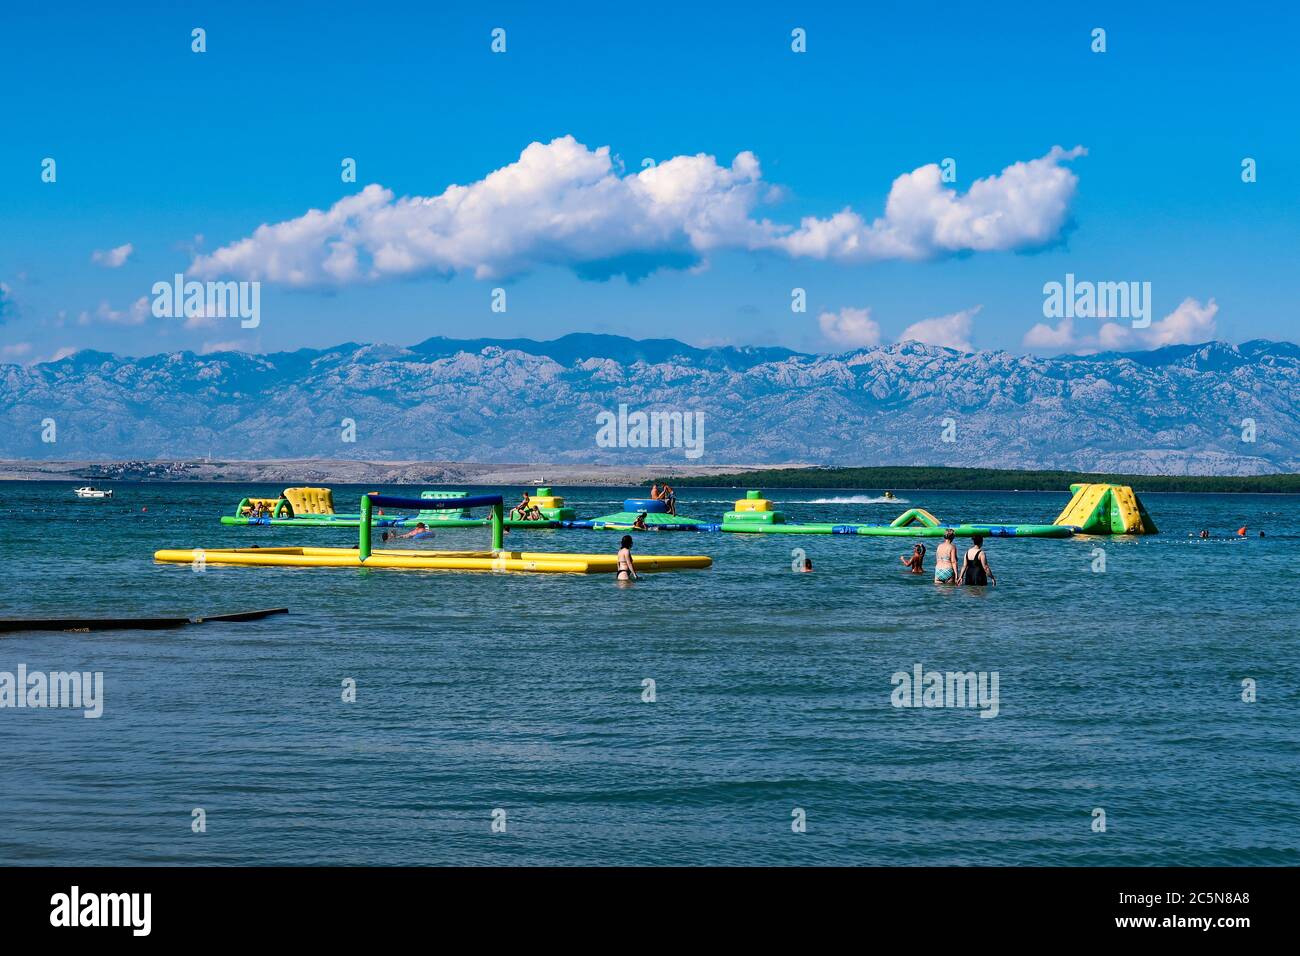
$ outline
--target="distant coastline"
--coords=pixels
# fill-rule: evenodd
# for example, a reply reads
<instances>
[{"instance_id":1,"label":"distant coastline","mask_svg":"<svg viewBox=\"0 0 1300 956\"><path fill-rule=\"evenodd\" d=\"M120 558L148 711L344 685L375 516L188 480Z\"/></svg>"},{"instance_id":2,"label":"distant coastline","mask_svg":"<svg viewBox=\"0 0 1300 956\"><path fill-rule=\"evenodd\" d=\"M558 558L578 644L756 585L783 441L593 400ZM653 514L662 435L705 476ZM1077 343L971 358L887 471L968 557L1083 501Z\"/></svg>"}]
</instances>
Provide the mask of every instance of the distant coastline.
<instances>
[{"instance_id":1,"label":"distant coastline","mask_svg":"<svg viewBox=\"0 0 1300 956\"><path fill-rule=\"evenodd\" d=\"M637 486L667 480L680 487L749 487L767 489L873 489L878 490L1065 491L1071 483L1102 482L1131 485L1140 492L1300 494L1300 474L1233 476L1107 474L1066 471L898 466L848 468L795 465L777 468L731 464L714 466L600 465L426 461L396 461L388 462L304 459L245 461L197 459L193 460L56 461L0 460L0 480L120 482L162 481L250 484L359 483L451 485L457 484L525 486L543 483L561 486Z\"/></svg>"},{"instance_id":2,"label":"distant coastline","mask_svg":"<svg viewBox=\"0 0 1300 956\"><path fill-rule=\"evenodd\" d=\"M92 482L145 481L312 484L353 483L446 485L451 484L508 485L624 486L645 484L667 475L673 482L747 470L750 466L735 464L716 466L666 466L659 464L600 465L429 461L366 461L309 459L237 460L199 459L97 461L83 460L57 461L5 459L0 460L0 480Z\"/></svg>"}]
</instances>

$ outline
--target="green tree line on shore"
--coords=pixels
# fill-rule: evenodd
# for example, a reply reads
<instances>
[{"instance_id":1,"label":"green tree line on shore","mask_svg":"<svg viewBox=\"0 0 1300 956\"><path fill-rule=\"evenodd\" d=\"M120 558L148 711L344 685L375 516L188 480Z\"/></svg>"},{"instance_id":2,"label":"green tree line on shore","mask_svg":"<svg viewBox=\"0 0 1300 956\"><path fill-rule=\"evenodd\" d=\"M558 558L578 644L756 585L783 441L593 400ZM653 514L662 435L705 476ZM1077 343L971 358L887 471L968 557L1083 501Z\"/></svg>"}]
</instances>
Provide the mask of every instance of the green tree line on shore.
<instances>
[{"instance_id":1,"label":"green tree line on shore","mask_svg":"<svg viewBox=\"0 0 1300 956\"><path fill-rule=\"evenodd\" d=\"M1300 474L1228 476L1105 474L1055 470L1025 470L915 466L843 467L773 468L710 476L659 478L677 486L780 488L962 490L1066 491L1070 484L1104 482L1131 486L1138 492L1192 492L1300 494Z\"/></svg>"}]
</instances>

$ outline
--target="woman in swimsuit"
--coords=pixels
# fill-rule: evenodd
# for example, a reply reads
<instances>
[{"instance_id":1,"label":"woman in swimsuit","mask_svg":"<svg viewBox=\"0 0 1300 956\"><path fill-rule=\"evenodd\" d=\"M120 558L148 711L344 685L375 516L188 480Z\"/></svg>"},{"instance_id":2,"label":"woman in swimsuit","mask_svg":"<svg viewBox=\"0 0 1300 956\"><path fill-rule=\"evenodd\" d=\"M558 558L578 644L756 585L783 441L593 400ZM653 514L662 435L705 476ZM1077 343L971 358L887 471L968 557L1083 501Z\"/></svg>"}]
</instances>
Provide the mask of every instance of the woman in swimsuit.
<instances>
[{"instance_id":1,"label":"woman in swimsuit","mask_svg":"<svg viewBox=\"0 0 1300 956\"><path fill-rule=\"evenodd\" d=\"M633 544L633 538L629 535L624 535L621 540L620 549L617 555L617 565L616 580L621 582L638 580L631 552Z\"/></svg>"},{"instance_id":2,"label":"woman in swimsuit","mask_svg":"<svg viewBox=\"0 0 1300 956\"><path fill-rule=\"evenodd\" d=\"M924 573L923 563L926 552L926 548L924 544L917 543L914 547L913 553L909 556L908 555L900 556L900 560L905 566L909 568L910 573L919 575Z\"/></svg>"},{"instance_id":3,"label":"woman in swimsuit","mask_svg":"<svg viewBox=\"0 0 1300 956\"><path fill-rule=\"evenodd\" d=\"M936 549L935 584L955 584L957 580L957 553L954 542L955 532L951 529L946 529L943 542Z\"/></svg>"},{"instance_id":4,"label":"woman in swimsuit","mask_svg":"<svg viewBox=\"0 0 1300 956\"><path fill-rule=\"evenodd\" d=\"M988 565L986 554L983 549L983 536L978 534L972 536L972 546L965 554L959 576L960 583L967 586L984 586L990 584L996 585L996 579Z\"/></svg>"}]
</instances>

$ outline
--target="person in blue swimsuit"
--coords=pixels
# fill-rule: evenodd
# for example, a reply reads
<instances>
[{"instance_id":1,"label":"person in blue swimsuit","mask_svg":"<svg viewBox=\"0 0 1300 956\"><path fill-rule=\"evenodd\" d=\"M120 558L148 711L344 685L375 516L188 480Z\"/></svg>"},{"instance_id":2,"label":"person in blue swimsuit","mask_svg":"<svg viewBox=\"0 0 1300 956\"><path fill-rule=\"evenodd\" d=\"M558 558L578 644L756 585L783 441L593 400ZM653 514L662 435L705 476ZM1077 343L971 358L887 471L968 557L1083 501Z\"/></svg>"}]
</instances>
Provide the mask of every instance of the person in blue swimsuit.
<instances>
[{"instance_id":1,"label":"person in blue swimsuit","mask_svg":"<svg viewBox=\"0 0 1300 956\"><path fill-rule=\"evenodd\" d=\"M939 544L936 550L936 559L934 580L936 584L946 585L955 584L957 580L957 551L954 543L955 533L952 529L946 529L943 542Z\"/></svg>"}]
</instances>

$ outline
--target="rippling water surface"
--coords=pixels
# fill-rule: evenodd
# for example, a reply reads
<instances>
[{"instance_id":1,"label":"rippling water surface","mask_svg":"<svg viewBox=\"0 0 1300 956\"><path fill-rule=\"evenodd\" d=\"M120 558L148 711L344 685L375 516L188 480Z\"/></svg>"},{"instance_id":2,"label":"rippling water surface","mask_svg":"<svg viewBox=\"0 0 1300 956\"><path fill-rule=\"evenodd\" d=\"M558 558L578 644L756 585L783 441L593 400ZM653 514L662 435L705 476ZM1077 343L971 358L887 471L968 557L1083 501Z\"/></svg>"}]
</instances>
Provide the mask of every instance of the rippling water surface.
<instances>
[{"instance_id":1,"label":"rippling water surface","mask_svg":"<svg viewBox=\"0 0 1300 956\"><path fill-rule=\"evenodd\" d=\"M851 537L668 533L638 537L638 552L712 554L712 570L658 575L623 589L606 576L570 576L164 566L151 561L157 547L353 543L354 530L221 527L216 519L252 486L118 483L113 501L78 502L68 484L7 482L0 486L0 616L207 613L287 604L290 616L169 631L0 635L0 671L103 671L104 716L93 721L72 710L0 709L0 861L9 863L452 864L1300 864L1300 681L1296 623L1300 498L1268 496L1144 495L1162 534L1142 539L994 540L987 547L1000 584L984 592L941 590L900 570L909 541ZM770 492L798 520L888 521L906 507L925 507L947 521L1051 522L1068 494L903 491L885 503L876 489ZM926 670L999 672L999 711L893 708L891 675L921 663ZM561 530L510 534L512 548L612 551L616 534ZM584 518L607 514L640 489L558 489ZM680 513L716 520L743 489L682 489ZM429 547L484 547L486 530L441 531ZM813 575L790 573L794 548L815 559ZM370 489L335 487L337 507ZM207 833L191 832L192 810L206 811ZM357 702L341 701L343 679L356 679ZM1242 702L1244 679L1257 681L1258 702ZM1107 832L1092 832L1093 809L1105 809ZM1228 538L1242 523L1270 537ZM506 810L506 833L490 829L495 808ZM792 832L794 809L806 811L807 833ZM655 680L657 701L642 702L644 679ZM1187 537L1203 526L1220 536L1206 542Z\"/></svg>"}]
</instances>

